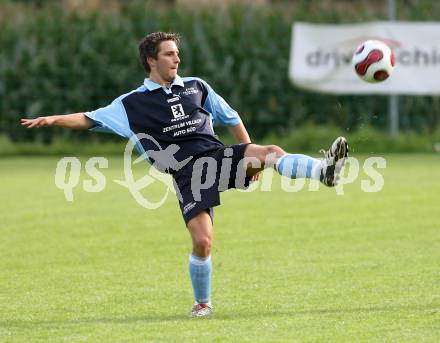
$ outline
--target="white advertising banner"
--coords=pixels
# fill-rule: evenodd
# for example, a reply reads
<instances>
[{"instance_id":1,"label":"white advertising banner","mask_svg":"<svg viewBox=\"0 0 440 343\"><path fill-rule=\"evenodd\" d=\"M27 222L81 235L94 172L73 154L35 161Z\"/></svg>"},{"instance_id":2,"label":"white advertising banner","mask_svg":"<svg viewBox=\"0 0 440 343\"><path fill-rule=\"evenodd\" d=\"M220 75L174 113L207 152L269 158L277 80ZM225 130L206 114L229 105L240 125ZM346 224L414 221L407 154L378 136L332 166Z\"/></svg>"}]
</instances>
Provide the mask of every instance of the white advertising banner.
<instances>
[{"instance_id":1,"label":"white advertising banner","mask_svg":"<svg viewBox=\"0 0 440 343\"><path fill-rule=\"evenodd\" d=\"M370 22L370 23L343 25L331 25L300 23L294 23L293 28L289 69L289 76L295 85L302 88L322 92L344 94L396 94L419 95L440 95L440 23L428 22ZM396 66L391 76L386 80L380 83L370 84L360 79L356 74L351 62L353 53L359 44L370 39L381 40L388 44L395 54L396 60Z\"/></svg>"}]
</instances>

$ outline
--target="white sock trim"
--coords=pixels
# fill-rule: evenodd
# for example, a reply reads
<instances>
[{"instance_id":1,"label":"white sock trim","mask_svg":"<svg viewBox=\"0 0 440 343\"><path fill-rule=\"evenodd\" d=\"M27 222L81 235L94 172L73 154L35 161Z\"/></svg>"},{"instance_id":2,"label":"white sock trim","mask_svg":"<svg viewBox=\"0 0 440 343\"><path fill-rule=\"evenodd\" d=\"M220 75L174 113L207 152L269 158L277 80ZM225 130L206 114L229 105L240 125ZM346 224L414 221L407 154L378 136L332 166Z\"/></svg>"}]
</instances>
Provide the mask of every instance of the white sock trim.
<instances>
[{"instance_id":1,"label":"white sock trim","mask_svg":"<svg viewBox=\"0 0 440 343\"><path fill-rule=\"evenodd\" d=\"M208 264L211 260L211 255L210 255L206 257L202 257L196 256L191 254L189 257L189 262L194 265L203 265Z\"/></svg>"},{"instance_id":2,"label":"white sock trim","mask_svg":"<svg viewBox=\"0 0 440 343\"><path fill-rule=\"evenodd\" d=\"M280 173L279 166L280 163L282 159L288 155L288 153L285 154L279 157L275 164L275 170L279 173Z\"/></svg>"}]
</instances>

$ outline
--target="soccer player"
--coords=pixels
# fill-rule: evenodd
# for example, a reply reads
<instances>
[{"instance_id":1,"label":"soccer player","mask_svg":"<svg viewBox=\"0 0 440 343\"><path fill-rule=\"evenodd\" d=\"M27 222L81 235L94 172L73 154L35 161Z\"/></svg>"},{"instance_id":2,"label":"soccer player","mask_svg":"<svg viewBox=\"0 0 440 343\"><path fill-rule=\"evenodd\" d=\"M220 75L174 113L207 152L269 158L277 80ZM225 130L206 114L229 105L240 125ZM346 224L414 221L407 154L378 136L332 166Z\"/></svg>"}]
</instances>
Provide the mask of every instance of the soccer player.
<instances>
[{"instance_id":1,"label":"soccer player","mask_svg":"<svg viewBox=\"0 0 440 343\"><path fill-rule=\"evenodd\" d=\"M128 138L142 134L144 138L138 140L136 146L139 152L158 169L172 175L183 218L192 239L192 251L189 258L189 270L195 301L191 314L194 318L212 314L211 293L211 282L212 266L210 254L213 236L213 207L220 204L219 192L232 188L246 188L264 168L275 168L280 174L290 178L308 178L318 180L330 187L336 184L344 161L348 154L348 146L345 138L339 136L320 160L301 154L289 154L277 145L263 146L251 143L249 135L237 112L202 79L191 77L180 77L177 72L180 61L179 52L179 36L173 33L155 32L146 36L139 44L140 59L148 75L140 87L117 98L108 106L89 112L38 117L34 119L21 119L22 125L28 128L51 126L109 132ZM226 146L215 135L212 125L226 125L239 144Z\"/></svg>"}]
</instances>

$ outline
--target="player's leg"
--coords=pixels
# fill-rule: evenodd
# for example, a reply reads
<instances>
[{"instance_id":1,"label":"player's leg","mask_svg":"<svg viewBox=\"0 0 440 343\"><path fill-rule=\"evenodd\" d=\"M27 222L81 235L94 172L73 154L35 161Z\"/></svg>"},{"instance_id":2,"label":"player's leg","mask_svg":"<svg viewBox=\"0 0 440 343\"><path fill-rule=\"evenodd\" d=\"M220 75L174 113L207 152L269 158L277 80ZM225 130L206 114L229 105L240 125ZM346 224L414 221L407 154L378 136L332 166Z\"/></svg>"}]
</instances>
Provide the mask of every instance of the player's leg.
<instances>
[{"instance_id":1,"label":"player's leg","mask_svg":"<svg viewBox=\"0 0 440 343\"><path fill-rule=\"evenodd\" d=\"M189 259L189 271L195 298L195 304L191 313L193 317L200 317L208 315L212 313L211 296L211 278L212 270L211 255L210 255L213 236L212 220L210 216L206 211L202 211L188 221L187 226L191 236L193 245L192 252Z\"/></svg>"},{"instance_id":2,"label":"player's leg","mask_svg":"<svg viewBox=\"0 0 440 343\"><path fill-rule=\"evenodd\" d=\"M191 235L193 248L192 253L193 255L205 258L209 256L210 254L213 236L212 219L207 211L202 211L189 220L187 224L187 227Z\"/></svg>"},{"instance_id":3,"label":"player's leg","mask_svg":"<svg viewBox=\"0 0 440 343\"><path fill-rule=\"evenodd\" d=\"M246 148L244 153L246 172L246 176L252 176L266 168L275 167L276 163L278 159L286 154L286 153L283 149L276 145L268 145L264 146L255 144L249 144Z\"/></svg>"},{"instance_id":4,"label":"player's leg","mask_svg":"<svg viewBox=\"0 0 440 343\"><path fill-rule=\"evenodd\" d=\"M301 154L288 154L283 149L278 146L274 145L261 146L261 145L250 144L245 151L245 155L247 166L247 176L251 176L265 168L274 168L282 175L292 178L311 178L319 180L320 172L321 160L313 158L309 156ZM258 165L261 167L254 167Z\"/></svg>"},{"instance_id":5,"label":"player's leg","mask_svg":"<svg viewBox=\"0 0 440 343\"><path fill-rule=\"evenodd\" d=\"M275 145L270 145L264 146L252 144L248 145L245 151L245 163L247 176L254 175L265 168L272 167L280 174L293 179L298 178L309 178L321 181L328 186L332 186L336 185L344 161L348 154L348 146L345 137L338 137L333 143L329 150L324 151L324 158L321 160L302 154L289 154L279 147Z\"/></svg>"}]
</instances>

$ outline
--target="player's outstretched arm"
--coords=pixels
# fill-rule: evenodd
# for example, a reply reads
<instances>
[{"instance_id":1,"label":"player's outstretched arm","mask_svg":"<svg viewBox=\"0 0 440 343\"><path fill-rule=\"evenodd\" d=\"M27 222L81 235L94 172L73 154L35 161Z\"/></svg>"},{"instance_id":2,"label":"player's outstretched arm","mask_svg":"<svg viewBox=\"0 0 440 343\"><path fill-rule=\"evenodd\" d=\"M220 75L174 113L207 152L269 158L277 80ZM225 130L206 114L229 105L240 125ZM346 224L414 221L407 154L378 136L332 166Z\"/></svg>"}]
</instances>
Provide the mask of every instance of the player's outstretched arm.
<instances>
[{"instance_id":1,"label":"player's outstretched arm","mask_svg":"<svg viewBox=\"0 0 440 343\"><path fill-rule=\"evenodd\" d=\"M229 128L230 132L235 139L240 143L251 143L251 140L246 128L242 122L240 122L240 123L236 125ZM260 172L256 172L251 178L252 181L255 181L259 179Z\"/></svg>"},{"instance_id":2,"label":"player's outstretched arm","mask_svg":"<svg viewBox=\"0 0 440 343\"><path fill-rule=\"evenodd\" d=\"M230 132L235 139L240 143L251 143L251 141L248 133L243 123L241 121L240 123L234 126L229 127Z\"/></svg>"},{"instance_id":3,"label":"player's outstretched arm","mask_svg":"<svg viewBox=\"0 0 440 343\"><path fill-rule=\"evenodd\" d=\"M27 128L37 128L55 126L74 129L90 129L93 125L93 121L86 116L82 113L76 113L72 114L62 115L44 116L31 119L21 118L21 125Z\"/></svg>"}]
</instances>

